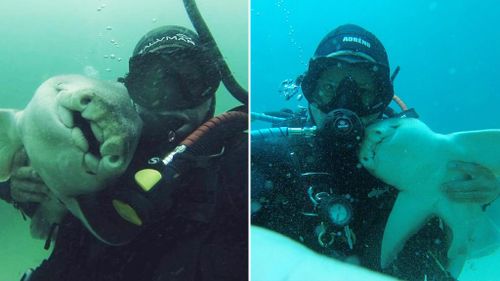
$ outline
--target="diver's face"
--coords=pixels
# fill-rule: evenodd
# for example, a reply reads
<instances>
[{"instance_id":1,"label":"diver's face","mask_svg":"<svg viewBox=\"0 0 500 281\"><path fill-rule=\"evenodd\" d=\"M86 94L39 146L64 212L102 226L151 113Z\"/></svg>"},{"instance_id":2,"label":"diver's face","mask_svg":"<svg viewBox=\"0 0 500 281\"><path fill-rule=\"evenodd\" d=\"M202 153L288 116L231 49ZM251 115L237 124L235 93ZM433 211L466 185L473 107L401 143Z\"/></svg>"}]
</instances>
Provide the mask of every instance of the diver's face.
<instances>
[{"instance_id":1,"label":"diver's face","mask_svg":"<svg viewBox=\"0 0 500 281\"><path fill-rule=\"evenodd\" d=\"M208 115L213 105L214 101L213 102L214 96L196 107L188 109L174 110L152 111L135 103L136 112L137 111L144 122L143 132L147 135L154 136L168 134L171 130L179 137L185 137L199 126L209 117Z\"/></svg>"},{"instance_id":2,"label":"diver's face","mask_svg":"<svg viewBox=\"0 0 500 281\"><path fill-rule=\"evenodd\" d=\"M159 112L167 110L169 111L193 108L201 104L208 99L215 90L208 86L203 75L202 62L196 61L194 57L186 57L186 54L173 53L148 53L130 58L129 67L130 72L125 80L125 84L132 99L138 104L150 110Z\"/></svg>"},{"instance_id":3,"label":"diver's face","mask_svg":"<svg viewBox=\"0 0 500 281\"><path fill-rule=\"evenodd\" d=\"M342 108L353 110L356 114L361 115L361 112L358 112L354 109L369 107L376 101L376 83L372 75L366 74L366 69L357 67L355 64L344 63L340 63L323 71L318 80L316 86L316 91L310 104L310 111L316 125L321 128L324 124L326 115L329 113L321 109L328 104L338 104L343 105L336 108L331 108L331 110ZM380 115L380 112L359 116L365 127L377 120ZM347 79L356 83L355 91L343 90L340 84ZM336 100L343 99L337 103Z\"/></svg>"},{"instance_id":4,"label":"diver's face","mask_svg":"<svg viewBox=\"0 0 500 281\"><path fill-rule=\"evenodd\" d=\"M367 107L373 104L376 96L374 92L376 88L376 83L372 75L364 68L360 68L353 64L339 62L334 66L329 68L322 72L317 82L316 93L312 96L315 103L321 106L329 104L343 98L350 98L350 100L360 103L362 107ZM342 83L346 82L346 79L356 84L355 91L347 88L347 92L343 90Z\"/></svg>"}]
</instances>

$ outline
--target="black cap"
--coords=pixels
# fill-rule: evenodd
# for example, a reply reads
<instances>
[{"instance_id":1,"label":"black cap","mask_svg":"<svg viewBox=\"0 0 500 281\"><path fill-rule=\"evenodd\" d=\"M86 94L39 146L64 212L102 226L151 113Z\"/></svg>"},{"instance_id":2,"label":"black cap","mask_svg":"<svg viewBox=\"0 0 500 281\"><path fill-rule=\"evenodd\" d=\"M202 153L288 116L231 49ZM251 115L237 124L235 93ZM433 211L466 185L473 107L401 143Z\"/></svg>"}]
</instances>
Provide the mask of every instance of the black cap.
<instances>
[{"instance_id":1,"label":"black cap","mask_svg":"<svg viewBox=\"0 0 500 281\"><path fill-rule=\"evenodd\" d=\"M213 58L211 58L207 49L201 42L197 33L185 27L173 25L169 25L156 28L150 31L142 37L136 45L129 66L130 73L125 80L125 84L129 90L129 93L135 101L145 107L162 97L157 96L158 92L153 92L153 94L148 96L146 92L138 91L133 92L133 84L136 80L135 78L141 76L144 68L148 68L150 63L154 63L160 61L153 55L159 55L170 58L165 68L173 72L182 69L183 73L179 72L177 79L178 86L181 90L179 94L183 96L184 101L190 105L185 108L191 108L199 105L213 96L219 86L221 79L219 71ZM209 110L213 113L215 104L215 100ZM197 75L189 75L190 69ZM145 100L144 104L139 103L140 100ZM151 59L147 58L149 55Z\"/></svg>"},{"instance_id":2,"label":"black cap","mask_svg":"<svg viewBox=\"0 0 500 281\"><path fill-rule=\"evenodd\" d=\"M361 27L353 24L347 24L338 27L326 35L319 44L314 54L313 59L323 57L327 57L336 56L337 52L341 57L341 51L349 51L365 55L372 59L377 63L389 67L388 57L385 48L375 35Z\"/></svg>"},{"instance_id":3,"label":"black cap","mask_svg":"<svg viewBox=\"0 0 500 281\"><path fill-rule=\"evenodd\" d=\"M193 31L181 26L170 25L168 26L162 26L152 30L142 37L137 44L133 52L133 56L139 55L159 50L159 49L164 50L193 49L200 48L200 42L197 34Z\"/></svg>"},{"instance_id":4,"label":"black cap","mask_svg":"<svg viewBox=\"0 0 500 281\"><path fill-rule=\"evenodd\" d=\"M383 45L373 34L359 26L351 24L347 24L338 27L329 33L322 39L309 63L308 71L303 76L301 84L302 92L308 101L312 103L312 97L316 88L317 82L322 72L330 67L337 65L339 60L346 61L352 63L373 64L378 65L377 80L377 101L381 102L382 106L371 108L375 110L378 108L385 108L390 102L394 94L392 82L390 80L388 56Z\"/></svg>"}]
</instances>

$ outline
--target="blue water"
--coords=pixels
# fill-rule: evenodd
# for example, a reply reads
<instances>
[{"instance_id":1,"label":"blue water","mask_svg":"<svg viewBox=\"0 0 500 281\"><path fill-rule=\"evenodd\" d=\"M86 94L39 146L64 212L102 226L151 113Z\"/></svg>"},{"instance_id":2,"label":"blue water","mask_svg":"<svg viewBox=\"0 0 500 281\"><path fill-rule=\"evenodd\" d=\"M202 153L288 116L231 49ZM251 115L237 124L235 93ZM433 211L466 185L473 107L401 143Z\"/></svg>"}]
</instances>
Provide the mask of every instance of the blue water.
<instances>
[{"instance_id":1,"label":"blue water","mask_svg":"<svg viewBox=\"0 0 500 281\"><path fill-rule=\"evenodd\" d=\"M395 82L395 92L411 107L415 108L422 118L434 131L442 133L493 128L500 129L500 37L497 29L500 25L500 4L496 1L389 1L347 1L253 0L251 6L251 67L252 111L259 112L278 110L284 108L296 109L298 105L306 106L305 100L298 101L294 98L287 102L278 92L282 80L295 78L306 70L308 61L322 37L337 26L348 23L358 24L375 34L386 47L392 71L399 65L401 70ZM500 251L492 255L466 264L460 280L498 280L500 259ZM498 224L500 208L498 202L491 210ZM260 128L269 125L259 121L251 123L253 128Z\"/></svg>"},{"instance_id":2,"label":"blue water","mask_svg":"<svg viewBox=\"0 0 500 281\"><path fill-rule=\"evenodd\" d=\"M296 108L296 102L286 103L277 91L282 80L295 77L306 70L308 60L324 35L339 25L347 23L358 24L375 34L385 44L392 70L399 65L401 70L395 82L395 91L410 107L414 107L428 125L437 132L494 128L500 126L500 116L497 112L500 104L500 81L499 77L500 57L500 37L497 29L500 23L500 4L494 0L480 1L341 1L253 0L251 9L252 111L274 110L284 107Z\"/></svg>"}]
</instances>

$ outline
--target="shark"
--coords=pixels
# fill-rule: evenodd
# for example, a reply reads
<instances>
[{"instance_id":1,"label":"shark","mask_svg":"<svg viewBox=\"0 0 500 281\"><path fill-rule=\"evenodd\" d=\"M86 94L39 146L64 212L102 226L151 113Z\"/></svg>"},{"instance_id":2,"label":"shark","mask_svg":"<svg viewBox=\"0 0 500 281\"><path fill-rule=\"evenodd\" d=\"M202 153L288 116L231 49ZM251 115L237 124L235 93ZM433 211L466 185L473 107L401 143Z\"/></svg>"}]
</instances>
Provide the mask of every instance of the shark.
<instances>
[{"instance_id":1,"label":"shark","mask_svg":"<svg viewBox=\"0 0 500 281\"><path fill-rule=\"evenodd\" d=\"M49 199L41 204L32 220L32 234L61 219L67 209L88 226L75 197L100 191L110 184L124 172L131 160L137 146L142 128L142 122L124 86L120 83L99 80L80 75L59 75L44 81L37 89L25 109L0 109L0 181L6 181L12 176L14 155L24 148L30 164L50 190Z\"/></svg>"},{"instance_id":2,"label":"shark","mask_svg":"<svg viewBox=\"0 0 500 281\"><path fill-rule=\"evenodd\" d=\"M487 255L499 247L499 230L479 204L454 202L447 197L441 189L442 184L449 181L467 179L468 175L458 170L449 169L447 165L451 161L459 161L476 163L490 169L496 176L500 176L500 130L485 130L458 132L447 134L434 133L424 122L414 118L394 118L380 121L367 127L359 154L360 163L372 174L386 183L393 186L399 190L397 197L386 224L382 241L381 254L381 265L384 269L394 260L409 238L419 230L432 217L438 216L451 231L452 235L447 255L448 259L447 269L453 276L458 277L465 261L469 258Z\"/></svg>"},{"instance_id":3,"label":"shark","mask_svg":"<svg viewBox=\"0 0 500 281\"><path fill-rule=\"evenodd\" d=\"M333 281L357 281L361 280L382 281L395 281L396 279L353 264L345 263L323 255L318 254L297 242L276 232L256 226L251 226L251 276L253 281L299 281L303 280L318 281L328 280Z\"/></svg>"}]
</instances>

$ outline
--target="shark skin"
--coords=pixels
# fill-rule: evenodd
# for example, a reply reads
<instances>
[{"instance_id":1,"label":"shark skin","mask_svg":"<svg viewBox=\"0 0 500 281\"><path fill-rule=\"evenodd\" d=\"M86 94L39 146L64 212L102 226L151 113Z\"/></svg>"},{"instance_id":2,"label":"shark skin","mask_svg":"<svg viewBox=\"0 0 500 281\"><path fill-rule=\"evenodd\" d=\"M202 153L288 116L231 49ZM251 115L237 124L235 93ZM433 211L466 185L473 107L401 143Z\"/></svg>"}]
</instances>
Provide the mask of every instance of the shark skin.
<instances>
[{"instance_id":1,"label":"shark skin","mask_svg":"<svg viewBox=\"0 0 500 281\"><path fill-rule=\"evenodd\" d=\"M447 168L449 161L459 161L476 163L490 169L496 176L500 176L500 130L490 130L459 132L446 135L435 133L421 121L411 118L389 119L373 124L366 129L365 139L362 144L359 156L360 163L373 175L398 189L399 193L386 225L382 242L381 265L384 269L393 261L408 239L420 229L433 216L439 217L452 232L451 244L448 250L448 271L457 278L466 259L486 255L492 252L499 246L500 236L498 228L490 219L479 204L459 203L449 200L441 190L441 185L449 181L466 179L467 175Z\"/></svg>"},{"instance_id":2,"label":"shark skin","mask_svg":"<svg viewBox=\"0 0 500 281\"><path fill-rule=\"evenodd\" d=\"M85 223L75 197L101 190L124 172L134 154L142 128L142 121L133 106L124 86L118 83L98 80L79 75L66 75L52 77L41 84L24 110L0 109L0 181L8 180L12 171L12 163L15 153L24 147L31 165L40 176L56 199L42 204L40 208L45 217L58 218L63 211L54 201L60 200L66 208Z\"/></svg>"},{"instance_id":3,"label":"shark skin","mask_svg":"<svg viewBox=\"0 0 500 281\"><path fill-rule=\"evenodd\" d=\"M357 281L361 280L380 281L395 281L396 279L361 267L336 260L316 253L311 250L287 237L275 232L259 227L251 226L251 281L300 281L304 280L315 281Z\"/></svg>"}]
</instances>

